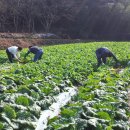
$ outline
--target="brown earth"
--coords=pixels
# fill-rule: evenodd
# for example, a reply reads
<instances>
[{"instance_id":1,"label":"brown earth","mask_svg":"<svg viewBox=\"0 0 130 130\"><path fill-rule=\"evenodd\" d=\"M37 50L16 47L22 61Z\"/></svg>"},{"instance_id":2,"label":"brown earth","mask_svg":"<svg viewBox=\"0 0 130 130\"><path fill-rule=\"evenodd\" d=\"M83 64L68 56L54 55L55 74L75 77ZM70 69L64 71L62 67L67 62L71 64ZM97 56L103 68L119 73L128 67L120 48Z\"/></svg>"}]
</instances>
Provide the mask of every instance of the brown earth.
<instances>
[{"instance_id":1,"label":"brown earth","mask_svg":"<svg viewBox=\"0 0 130 130\"><path fill-rule=\"evenodd\" d=\"M4 49L10 46L14 45L18 45L24 48L25 48L31 45L51 45L60 44L73 43L86 42L86 41L78 39L64 39L52 37L44 38L40 37L44 34L36 34L20 33L0 33L0 49Z\"/></svg>"},{"instance_id":2,"label":"brown earth","mask_svg":"<svg viewBox=\"0 0 130 130\"><path fill-rule=\"evenodd\" d=\"M26 39L28 38L20 39L6 38L0 38L0 49L4 49L10 46L14 45L18 45L25 48L26 47L30 46L31 45L44 45L44 43L43 39Z\"/></svg>"},{"instance_id":3,"label":"brown earth","mask_svg":"<svg viewBox=\"0 0 130 130\"><path fill-rule=\"evenodd\" d=\"M14 45L18 45L24 47L28 47L30 45L34 45L43 43L43 39L38 39L40 38L36 39L38 38L33 38L31 34L23 33L0 33L0 49L4 49L10 46Z\"/></svg>"}]
</instances>

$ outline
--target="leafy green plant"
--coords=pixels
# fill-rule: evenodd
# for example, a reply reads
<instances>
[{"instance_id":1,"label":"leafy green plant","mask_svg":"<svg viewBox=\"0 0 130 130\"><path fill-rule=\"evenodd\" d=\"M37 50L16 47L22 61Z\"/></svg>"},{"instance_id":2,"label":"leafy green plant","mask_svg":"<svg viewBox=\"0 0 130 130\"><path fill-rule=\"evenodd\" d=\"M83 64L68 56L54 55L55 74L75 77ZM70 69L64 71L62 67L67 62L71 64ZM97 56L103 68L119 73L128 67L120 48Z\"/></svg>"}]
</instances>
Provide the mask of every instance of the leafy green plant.
<instances>
[{"instance_id":1,"label":"leafy green plant","mask_svg":"<svg viewBox=\"0 0 130 130\"><path fill-rule=\"evenodd\" d=\"M8 118L12 119L16 118L16 113L14 109L8 105L5 105L4 108L4 112Z\"/></svg>"},{"instance_id":2,"label":"leafy green plant","mask_svg":"<svg viewBox=\"0 0 130 130\"><path fill-rule=\"evenodd\" d=\"M31 92L30 92L29 88L25 87L27 86L21 86L18 88L18 92L23 93L23 94L26 93L30 95Z\"/></svg>"},{"instance_id":3,"label":"leafy green plant","mask_svg":"<svg viewBox=\"0 0 130 130\"><path fill-rule=\"evenodd\" d=\"M107 120L111 120L111 118L107 112L98 112L97 115L99 118Z\"/></svg>"},{"instance_id":4,"label":"leafy green plant","mask_svg":"<svg viewBox=\"0 0 130 130\"><path fill-rule=\"evenodd\" d=\"M74 109L70 110L72 109L69 109L63 108L61 112L61 115L67 118L74 116L76 114L76 110Z\"/></svg>"},{"instance_id":5,"label":"leafy green plant","mask_svg":"<svg viewBox=\"0 0 130 130\"><path fill-rule=\"evenodd\" d=\"M0 122L0 130L3 130L4 126L3 123Z\"/></svg>"},{"instance_id":6,"label":"leafy green plant","mask_svg":"<svg viewBox=\"0 0 130 130\"><path fill-rule=\"evenodd\" d=\"M20 105L27 106L31 105L31 102L27 97L23 96L18 96L20 97L16 98L16 103Z\"/></svg>"},{"instance_id":7,"label":"leafy green plant","mask_svg":"<svg viewBox=\"0 0 130 130\"><path fill-rule=\"evenodd\" d=\"M127 65L129 58L130 48L129 50L130 42L91 42L86 44L86 43L50 46L44 46L44 58L37 62L29 62L25 64L18 63L16 62L12 64L0 62L0 84L6 88L0 96L1 102L0 112L4 113L5 110L3 106L8 103L8 105L12 111L18 114L11 115L10 121L7 117L3 118L1 115L2 123L6 126L5 129L12 129L19 126L20 127L16 129L31 129L32 122L36 122L40 115L40 111L48 109L53 102L56 102L55 96L62 92L66 92L66 87L76 87L78 91L77 95L73 97L69 103L61 109L60 117L56 117L48 122L48 130L60 129L73 130L117 130L115 129L127 130L129 129L128 120L129 116L128 95L128 89L130 82L130 69ZM97 68L97 61L95 53L96 49L103 46L105 46L112 50L120 61L121 65L120 68L114 68L115 63L112 58L108 58L106 65L103 65ZM5 52L1 50L1 57L6 57ZM23 57L25 52L25 50L21 51Z\"/></svg>"},{"instance_id":8,"label":"leafy green plant","mask_svg":"<svg viewBox=\"0 0 130 130\"><path fill-rule=\"evenodd\" d=\"M27 119L29 119L31 117L31 113L26 111L20 110L22 111L18 111L17 114L17 118L22 120Z\"/></svg>"}]
</instances>

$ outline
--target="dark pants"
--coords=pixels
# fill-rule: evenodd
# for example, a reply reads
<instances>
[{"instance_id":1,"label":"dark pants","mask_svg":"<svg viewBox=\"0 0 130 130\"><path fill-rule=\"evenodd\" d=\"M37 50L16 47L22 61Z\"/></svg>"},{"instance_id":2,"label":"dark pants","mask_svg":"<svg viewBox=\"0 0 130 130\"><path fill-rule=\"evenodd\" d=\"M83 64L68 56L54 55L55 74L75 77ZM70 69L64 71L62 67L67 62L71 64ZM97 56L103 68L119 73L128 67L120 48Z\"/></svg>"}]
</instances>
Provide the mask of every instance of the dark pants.
<instances>
[{"instance_id":1,"label":"dark pants","mask_svg":"<svg viewBox=\"0 0 130 130\"><path fill-rule=\"evenodd\" d=\"M34 59L33 61L36 62L36 61L41 59L43 54L43 52L44 51L40 50L35 54Z\"/></svg>"},{"instance_id":2,"label":"dark pants","mask_svg":"<svg viewBox=\"0 0 130 130\"><path fill-rule=\"evenodd\" d=\"M99 67L102 63L102 61L105 65L106 63L107 57L105 56L100 55L97 51L96 53L98 64Z\"/></svg>"},{"instance_id":3,"label":"dark pants","mask_svg":"<svg viewBox=\"0 0 130 130\"><path fill-rule=\"evenodd\" d=\"M12 53L11 54L7 48L6 51L8 58L11 63L13 62L14 55Z\"/></svg>"}]
</instances>

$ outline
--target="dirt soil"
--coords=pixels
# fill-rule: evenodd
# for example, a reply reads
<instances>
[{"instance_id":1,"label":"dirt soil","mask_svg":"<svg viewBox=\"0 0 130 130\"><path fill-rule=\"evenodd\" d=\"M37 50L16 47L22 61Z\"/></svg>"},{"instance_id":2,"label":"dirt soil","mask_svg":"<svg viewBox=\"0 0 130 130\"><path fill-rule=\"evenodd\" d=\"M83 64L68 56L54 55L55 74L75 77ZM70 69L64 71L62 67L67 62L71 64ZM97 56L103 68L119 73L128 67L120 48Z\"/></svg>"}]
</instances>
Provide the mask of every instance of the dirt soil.
<instances>
[{"instance_id":1,"label":"dirt soil","mask_svg":"<svg viewBox=\"0 0 130 130\"><path fill-rule=\"evenodd\" d=\"M45 44L43 42L43 39L39 38L35 38L37 37L33 38L32 35L33 34L21 33L0 33L0 49L4 49L10 46L14 45L18 45L22 47L27 47L31 45Z\"/></svg>"},{"instance_id":2,"label":"dirt soil","mask_svg":"<svg viewBox=\"0 0 130 130\"><path fill-rule=\"evenodd\" d=\"M18 45L24 48L25 48L31 45L49 45L62 44L73 43L88 42L88 41L80 39L65 39L53 36L46 37L45 38L46 34L37 34L21 33L0 33L0 49L4 49L8 47L13 45L17 45L18 47Z\"/></svg>"},{"instance_id":3,"label":"dirt soil","mask_svg":"<svg viewBox=\"0 0 130 130\"><path fill-rule=\"evenodd\" d=\"M47 41L52 39L52 37L48 37L50 38L48 39L42 37L43 34L39 34L23 33L0 33L0 49L4 49L10 46L14 45L18 45L25 48L26 47L30 46L31 45L43 45L48 43L49 42Z\"/></svg>"},{"instance_id":4,"label":"dirt soil","mask_svg":"<svg viewBox=\"0 0 130 130\"><path fill-rule=\"evenodd\" d=\"M18 45L25 48L26 47L30 46L31 45L44 45L44 40L42 39L34 39L22 38L18 39L10 38L0 38L0 49L4 49L10 46L14 45Z\"/></svg>"}]
</instances>

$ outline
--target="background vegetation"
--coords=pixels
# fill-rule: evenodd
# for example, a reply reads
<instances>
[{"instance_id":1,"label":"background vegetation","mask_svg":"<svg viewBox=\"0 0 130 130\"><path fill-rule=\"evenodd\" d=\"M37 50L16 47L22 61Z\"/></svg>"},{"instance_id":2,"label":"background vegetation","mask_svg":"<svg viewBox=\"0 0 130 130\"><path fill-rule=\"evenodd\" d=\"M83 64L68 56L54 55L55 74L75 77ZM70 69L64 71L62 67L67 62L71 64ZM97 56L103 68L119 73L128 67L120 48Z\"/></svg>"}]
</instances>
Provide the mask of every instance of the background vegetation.
<instances>
[{"instance_id":1,"label":"background vegetation","mask_svg":"<svg viewBox=\"0 0 130 130\"><path fill-rule=\"evenodd\" d=\"M129 34L130 26L130 1L128 0L93 0L95 1L89 0L35 0L1 0L0 3L0 32L27 32L32 33L47 32L55 33L63 38L79 38L99 40L130 40Z\"/></svg>"}]
</instances>

